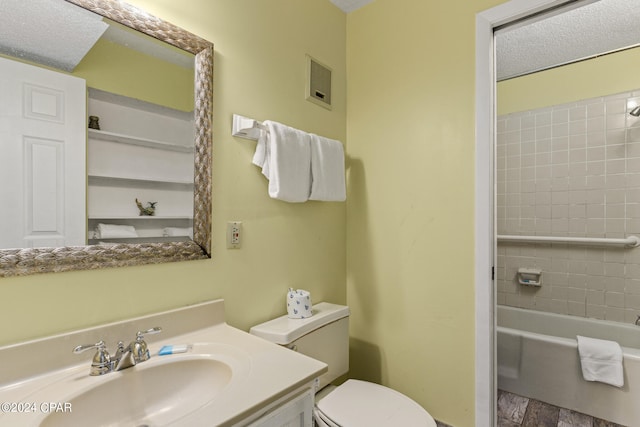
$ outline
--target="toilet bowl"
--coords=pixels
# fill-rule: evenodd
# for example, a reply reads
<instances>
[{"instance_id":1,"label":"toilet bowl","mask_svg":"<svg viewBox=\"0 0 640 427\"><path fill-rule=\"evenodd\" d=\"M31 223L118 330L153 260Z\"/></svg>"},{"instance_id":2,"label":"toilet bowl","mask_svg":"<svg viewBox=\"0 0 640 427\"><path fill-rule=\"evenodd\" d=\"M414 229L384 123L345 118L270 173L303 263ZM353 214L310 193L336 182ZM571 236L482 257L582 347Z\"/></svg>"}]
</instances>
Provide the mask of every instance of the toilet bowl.
<instances>
[{"instance_id":1,"label":"toilet bowl","mask_svg":"<svg viewBox=\"0 0 640 427\"><path fill-rule=\"evenodd\" d=\"M318 427L356 427L389 426L411 426L436 427L436 423L427 411L408 397L394 390L371 382L350 379L341 385L330 390L323 396L316 395L316 401L314 411L314 418Z\"/></svg>"},{"instance_id":2,"label":"toilet bowl","mask_svg":"<svg viewBox=\"0 0 640 427\"><path fill-rule=\"evenodd\" d=\"M289 319L286 315L250 328L251 333L324 362L328 365L329 371L318 379L319 387L315 396L314 419L317 427L436 427L435 421L427 411L410 398L388 387L365 381L350 379L337 387L329 383L348 372L348 348L349 344L348 329L349 307L323 302L313 306L313 316L305 319Z\"/></svg>"}]
</instances>

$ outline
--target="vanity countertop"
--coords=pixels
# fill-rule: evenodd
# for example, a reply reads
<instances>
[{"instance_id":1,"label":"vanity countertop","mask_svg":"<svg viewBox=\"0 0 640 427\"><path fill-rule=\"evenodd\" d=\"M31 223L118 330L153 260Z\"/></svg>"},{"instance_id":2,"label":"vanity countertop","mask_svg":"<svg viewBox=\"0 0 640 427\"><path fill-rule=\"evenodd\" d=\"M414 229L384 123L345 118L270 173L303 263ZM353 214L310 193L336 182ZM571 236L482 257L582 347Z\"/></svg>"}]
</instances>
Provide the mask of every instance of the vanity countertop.
<instances>
[{"instance_id":1,"label":"vanity countertop","mask_svg":"<svg viewBox=\"0 0 640 427\"><path fill-rule=\"evenodd\" d=\"M125 379L137 369L154 369L161 374L169 363L192 360L217 359L231 366L232 380L221 388L212 399L197 409L169 423L173 426L232 426L315 379L327 370L326 364L269 342L228 325L224 321L224 304L222 299L193 306L67 334L0 348L0 355L5 373L0 375L0 400L3 406L0 416L0 425L23 426L40 425L52 410L49 403L67 404L66 399L74 402L70 409L76 417L83 410L80 406L82 401L73 397L113 379ZM107 340L122 340L135 335L135 331L147 329L154 326L163 326L163 332L148 339L151 359L131 368L99 376L89 377L89 368L93 350L76 356L71 351L76 345L94 342L103 339L112 350L116 347ZM176 345L187 344L193 346L186 353L158 356L158 350L164 345ZM33 366L36 362L35 353L49 347L50 355L39 368ZM125 396L133 391L128 386L119 391ZM64 420L65 413L55 414L60 420ZM15 370L5 369L13 365Z\"/></svg>"}]
</instances>

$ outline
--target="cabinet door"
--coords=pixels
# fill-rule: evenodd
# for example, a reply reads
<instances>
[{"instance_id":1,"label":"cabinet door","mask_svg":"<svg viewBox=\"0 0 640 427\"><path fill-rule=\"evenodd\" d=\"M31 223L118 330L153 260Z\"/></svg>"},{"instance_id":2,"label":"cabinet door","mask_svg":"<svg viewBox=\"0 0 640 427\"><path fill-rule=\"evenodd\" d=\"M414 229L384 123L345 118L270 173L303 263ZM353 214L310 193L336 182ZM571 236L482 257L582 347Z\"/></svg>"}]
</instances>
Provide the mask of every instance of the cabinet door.
<instances>
[{"instance_id":1,"label":"cabinet door","mask_svg":"<svg viewBox=\"0 0 640 427\"><path fill-rule=\"evenodd\" d=\"M313 427L313 417L314 395L311 388L296 397L281 405L249 425L249 427Z\"/></svg>"}]
</instances>

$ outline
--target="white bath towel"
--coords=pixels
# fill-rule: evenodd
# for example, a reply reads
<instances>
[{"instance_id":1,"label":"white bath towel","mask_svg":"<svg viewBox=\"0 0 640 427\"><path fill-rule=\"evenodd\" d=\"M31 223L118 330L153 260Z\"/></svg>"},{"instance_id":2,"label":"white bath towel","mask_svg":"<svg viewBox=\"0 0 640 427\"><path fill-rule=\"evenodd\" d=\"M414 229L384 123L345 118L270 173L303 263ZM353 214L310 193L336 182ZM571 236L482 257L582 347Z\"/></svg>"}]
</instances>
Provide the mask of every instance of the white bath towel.
<instances>
[{"instance_id":1,"label":"white bath towel","mask_svg":"<svg viewBox=\"0 0 640 427\"><path fill-rule=\"evenodd\" d=\"M125 225L107 224L99 223L96 228L94 237L97 239L118 238L123 238L138 237L137 233L134 227L129 225Z\"/></svg>"},{"instance_id":2,"label":"white bath towel","mask_svg":"<svg viewBox=\"0 0 640 427\"><path fill-rule=\"evenodd\" d=\"M264 121L269 130L260 137L253 159L253 163L262 168L262 173L269 180L268 191L270 197L287 202L304 202L308 200L311 186L311 162L310 145L311 135L307 133L274 121Z\"/></svg>"},{"instance_id":3,"label":"white bath towel","mask_svg":"<svg viewBox=\"0 0 640 427\"><path fill-rule=\"evenodd\" d=\"M342 201L346 200L345 176L344 151L342 142L313 134L311 136L311 173L312 179L310 200L325 201Z\"/></svg>"},{"instance_id":4,"label":"white bath towel","mask_svg":"<svg viewBox=\"0 0 640 427\"><path fill-rule=\"evenodd\" d=\"M577 336L578 346L583 376L586 381L598 381L618 387L624 386L623 367L622 363L623 357L621 347L617 342Z\"/></svg>"}]
</instances>

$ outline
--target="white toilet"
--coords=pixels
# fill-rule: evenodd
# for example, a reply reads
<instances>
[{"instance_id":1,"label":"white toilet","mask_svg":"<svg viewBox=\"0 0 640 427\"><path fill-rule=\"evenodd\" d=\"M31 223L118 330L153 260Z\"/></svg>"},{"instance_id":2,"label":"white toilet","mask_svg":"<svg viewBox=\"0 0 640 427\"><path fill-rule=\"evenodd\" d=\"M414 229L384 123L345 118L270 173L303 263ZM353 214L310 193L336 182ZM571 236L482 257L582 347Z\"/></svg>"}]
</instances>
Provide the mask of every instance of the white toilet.
<instances>
[{"instance_id":1,"label":"white toilet","mask_svg":"<svg viewBox=\"0 0 640 427\"><path fill-rule=\"evenodd\" d=\"M373 383L356 380L348 380L338 387L328 384L348 372L349 348L348 321L349 307L322 302L313 306L313 316L306 319L289 319L286 315L250 328L250 333L299 352L327 364L329 371L319 378L319 386L315 398L314 419L319 427L368 427L385 426L422 427L436 427L436 423L428 412L415 402L406 396L389 388Z\"/></svg>"}]
</instances>

